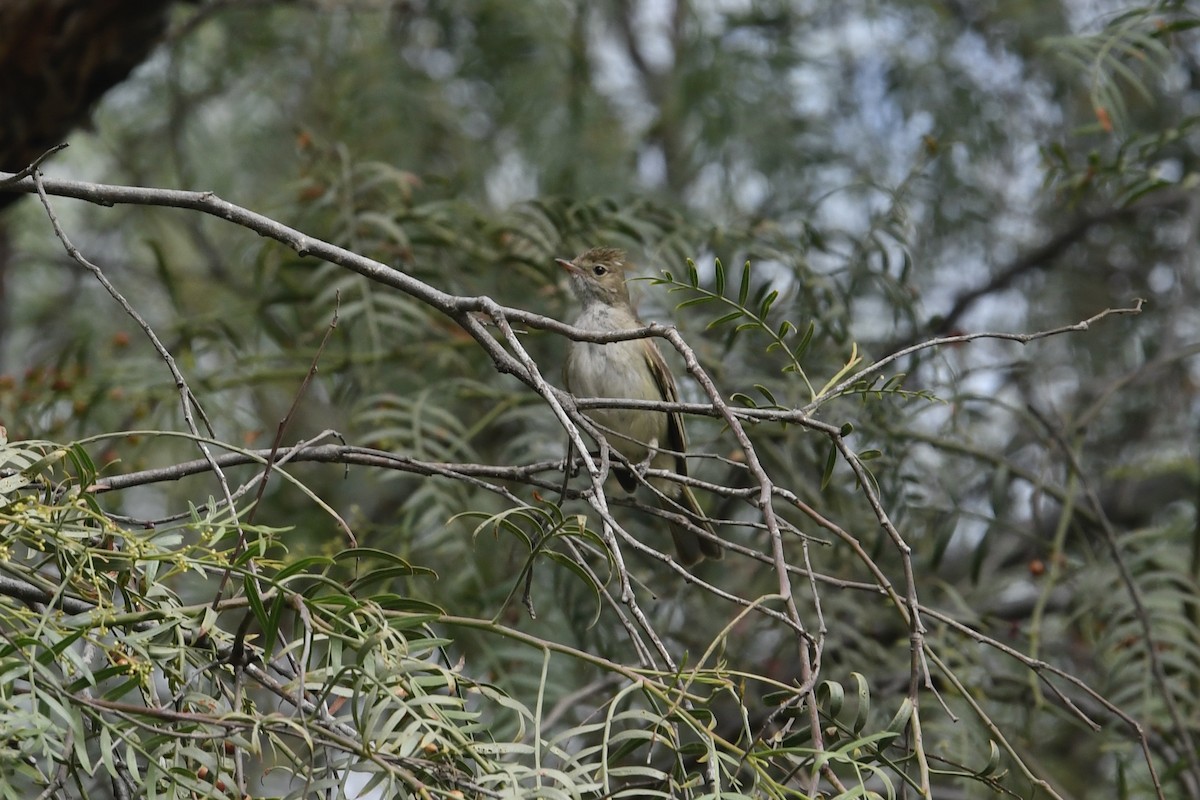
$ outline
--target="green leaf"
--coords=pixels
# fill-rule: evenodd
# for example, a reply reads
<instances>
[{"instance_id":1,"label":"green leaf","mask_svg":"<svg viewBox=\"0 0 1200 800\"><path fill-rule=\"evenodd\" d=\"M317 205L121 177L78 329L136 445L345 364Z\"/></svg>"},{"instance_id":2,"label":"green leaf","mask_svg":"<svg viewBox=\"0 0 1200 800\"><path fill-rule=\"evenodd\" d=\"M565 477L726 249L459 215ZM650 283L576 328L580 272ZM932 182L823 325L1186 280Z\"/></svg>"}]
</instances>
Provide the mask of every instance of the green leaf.
<instances>
[{"instance_id":1,"label":"green leaf","mask_svg":"<svg viewBox=\"0 0 1200 800\"><path fill-rule=\"evenodd\" d=\"M433 571L423 567L399 566L381 567L372 568L360 577L351 582L347 587L348 592L360 597L364 588L375 584L386 583L396 578L409 577L416 575L432 575Z\"/></svg>"},{"instance_id":2,"label":"green leaf","mask_svg":"<svg viewBox=\"0 0 1200 800\"><path fill-rule=\"evenodd\" d=\"M817 686L816 693L818 702L822 702L822 695L825 699L822 704L830 718L836 719L844 705L844 690L840 683L829 680L824 680Z\"/></svg>"},{"instance_id":3,"label":"green leaf","mask_svg":"<svg viewBox=\"0 0 1200 800\"><path fill-rule=\"evenodd\" d=\"M343 583L325 574L313 574L304 576L310 583L302 588L299 593L311 602L325 604L339 604L351 609L358 609L361 604L355 599L346 594L346 590ZM319 594L323 590L329 590L331 594Z\"/></svg>"},{"instance_id":4,"label":"green leaf","mask_svg":"<svg viewBox=\"0 0 1200 800\"><path fill-rule=\"evenodd\" d=\"M274 582L281 583L295 574L316 572L318 568L322 569L333 564L334 560L324 556L312 556L299 559L280 569L273 577Z\"/></svg>"},{"instance_id":5,"label":"green leaf","mask_svg":"<svg viewBox=\"0 0 1200 800\"><path fill-rule=\"evenodd\" d=\"M340 562L348 560L373 559L390 562L395 565L413 570L420 569L412 566L408 561L393 553L381 549L360 547L344 549L333 556L333 562Z\"/></svg>"},{"instance_id":6,"label":"green leaf","mask_svg":"<svg viewBox=\"0 0 1200 800\"><path fill-rule=\"evenodd\" d=\"M715 294L723 296L725 291L726 281L726 271L720 259L715 259Z\"/></svg>"},{"instance_id":7,"label":"green leaf","mask_svg":"<svg viewBox=\"0 0 1200 800\"><path fill-rule=\"evenodd\" d=\"M710 295L703 295L691 298L680 303L676 306L676 310L712 302L718 299Z\"/></svg>"},{"instance_id":8,"label":"green leaf","mask_svg":"<svg viewBox=\"0 0 1200 800\"><path fill-rule=\"evenodd\" d=\"M731 401L739 403L748 408L758 408L757 404L753 398L741 392L735 392L730 397Z\"/></svg>"},{"instance_id":9,"label":"green leaf","mask_svg":"<svg viewBox=\"0 0 1200 800\"><path fill-rule=\"evenodd\" d=\"M754 384L754 388L764 396L772 407L781 407L781 404L777 400L769 388L761 384Z\"/></svg>"},{"instance_id":10,"label":"green leaf","mask_svg":"<svg viewBox=\"0 0 1200 800\"><path fill-rule=\"evenodd\" d=\"M709 330L718 327L743 316L743 312L740 310L735 310L724 315L708 323L705 330Z\"/></svg>"},{"instance_id":11,"label":"green leaf","mask_svg":"<svg viewBox=\"0 0 1200 800\"><path fill-rule=\"evenodd\" d=\"M269 660L274 653L275 644L278 637L282 614L286 604L287 598L284 592L280 591L273 597L269 612L266 617L266 621L263 626L263 638L261 646L265 660Z\"/></svg>"},{"instance_id":12,"label":"green leaf","mask_svg":"<svg viewBox=\"0 0 1200 800\"><path fill-rule=\"evenodd\" d=\"M599 587L583 567L567 555L554 550L547 550L544 555L549 560L565 568L576 576L582 584L590 590L594 605L594 612L586 626L587 630L591 628L597 623L604 608Z\"/></svg>"},{"instance_id":13,"label":"green leaf","mask_svg":"<svg viewBox=\"0 0 1200 800\"><path fill-rule=\"evenodd\" d=\"M749 296L751 280L751 264L748 259L744 264L741 276L739 289L738 302L739 306L746 307Z\"/></svg>"},{"instance_id":14,"label":"green leaf","mask_svg":"<svg viewBox=\"0 0 1200 800\"><path fill-rule=\"evenodd\" d=\"M821 492L827 488L832 477L833 472L836 465L838 452L836 446L831 442L824 466L820 486Z\"/></svg>"},{"instance_id":15,"label":"green leaf","mask_svg":"<svg viewBox=\"0 0 1200 800\"><path fill-rule=\"evenodd\" d=\"M243 586L249 607L260 627L265 628L268 617L266 609L258 590L258 579L253 575L247 574L243 576Z\"/></svg>"},{"instance_id":16,"label":"green leaf","mask_svg":"<svg viewBox=\"0 0 1200 800\"><path fill-rule=\"evenodd\" d=\"M852 671L851 676L856 684L857 707L854 719L851 724L851 729L856 736L860 734L865 727L868 720L870 709L870 690L866 677L860 672Z\"/></svg>"},{"instance_id":17,"label":"green leaf","mask_svg":"<svg viewBox=\"0 0 1200 800\"><path fill-rule=\"evenodd\" d=\"M778 298L779 294L778 290L771 290L762 302L758 315L761 319L765 320L769 313L771 307Z\"/></svg>"},{"instance_id":18,"label":"green leaf","mask_svg":"<svg viewBox=\"0 0 1200 800\"><path fill-rule=\"evenodd\" d=\"M810 321L805 333L795 351L796 357L798 359L802 358L807 352L815 332L815 321Z\"/></svg>"},{"instance_id":19,"label":"green leaf","mask_svg":"<svg viewBox=\"0 0 1200 800\"><path fill-rule=\"evenodd\" d=\"M982 777L989 777L998 773L1001 766L1001 752L998 746L994 740L989 740L989 757L987 762L983 768L976 773Z\"/></svg>"},{"instance_id":20,"label":"green leaf","mask_svg":"<svg viewBox=\"0 0 1200 800\"><path fill-rule=\"evenodd\" d=\"M31 480L21 473L17 473L0 479L0 495L7 495L20 489L30 484Z\"/></svg>"},{"instance_id":21,"label":"green leaf","mask_svg":"<svg viewBox=\"0 0 1200 800\"><path fill-rule=\"evenodd\" d=\"M97 469L89 454L79 444L72 444L67 449L67 453L72 463L80 484L87 487L96 481Z\"/></svg>"},{"instance_id":22,"label":"green leaf","mask_svg":"<svg viewBox=\"0 0 1200 800\"><path fill-rule=\"evenodd\" d=\"M905 697L896 713L884 729L888 731L897 734L903 733L907 728L913 713L913 706L910 698Z\"/></svg>"},{"instance_id":23,"label":"green leaf","mask_svg":"<svg viewBox=\"0 0 1200 800\"><path fill-rule=\"evenodd\" d=\"M29 466L22 470L22 474L28 478L32 478L36 476L48 467L60 461L66 457L68 451L64 449L57 449L39 459Z\"/></svg>"},{"instance_id":24,"label":"green leaf","mask_svg":"<svg viewBox=\"0 0 1200 800\"><path fill-rule=\"evenodd\" d=\"M399 611L412 613L433 615L437 617L445 616L446 612L440 607L435 604L415 599L411 597L389 594L372 596L371 600L383 608L390 611Z\"/></svg>"}]
</instances>

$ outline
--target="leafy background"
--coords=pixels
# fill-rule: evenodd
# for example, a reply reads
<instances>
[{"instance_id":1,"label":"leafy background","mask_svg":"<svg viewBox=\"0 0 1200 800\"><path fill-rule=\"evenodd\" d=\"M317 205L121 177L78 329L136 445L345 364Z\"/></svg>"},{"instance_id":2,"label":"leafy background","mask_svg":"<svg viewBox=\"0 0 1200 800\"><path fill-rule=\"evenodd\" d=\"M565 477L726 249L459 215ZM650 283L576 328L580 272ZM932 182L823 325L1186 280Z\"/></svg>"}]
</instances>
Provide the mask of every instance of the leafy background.
<instances>
[{"instance_id":1,"label":"leafy background","mask_svg":"<svg viewBox=\"0 0 1200 800\"><path fill-rule=\"evenodd\" d=\"M0 767L7 796L509 796L832 796L1199 797L1197 659L1195 155L1198 71L1195 4L876 2L480 2L197 3L172 7L160 42L41 169L50 177L210 192L447 292L568 321L574 310L553 260L597 243L626 247L649 280L636 283L644 318L674 323L727 403L761 409L742 424L777 496L801 637L776 599L780 579L742 443L716 417L688 416L703 501L736 551L688 576L623 544L634 604L623 601L594 510L578 497L557 503L565 435L544 397L495 365L466 328L420 299L194 210L50 200L66 232L158 333L212 424L212 452L268 449L285 419L283 444L333 448L330 463L288 462L257 497L262 464L228 467L236 522L211 471L150 484L143 471L201 459L171 374L140 329L61 247L36 197L4 210L3 547L0 568ZM531 324L516 339L554 385L567 339ZM614 518L646 546L662 549L661 522L611 491ZM1044 333L1138 303L1142 310L1025 343L965 333ZM915 656L907 616L880 587L919 598L926 635ZM937 336L951 339L888 361L867 379L826 390L853 372ZM681 380L684 402L709 402L699 383ZM373 463L337 443L395 455ZM532 619L520 599L530 563Z\"/></svg>"}]
</instances>

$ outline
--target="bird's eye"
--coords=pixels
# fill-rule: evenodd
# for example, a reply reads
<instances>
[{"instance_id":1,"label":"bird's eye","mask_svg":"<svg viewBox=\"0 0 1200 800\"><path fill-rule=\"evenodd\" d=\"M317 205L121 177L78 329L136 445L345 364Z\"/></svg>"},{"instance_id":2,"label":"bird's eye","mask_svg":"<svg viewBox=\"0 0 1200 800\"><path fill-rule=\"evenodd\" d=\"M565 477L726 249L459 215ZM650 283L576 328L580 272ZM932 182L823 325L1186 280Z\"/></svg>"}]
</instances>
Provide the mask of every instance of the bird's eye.
<instances>
[{"instance_id":1,"label":"bird's eye","mask_svg":"<svg viewBox=\"0 0 1200 800\"><path fill-rule=\"evenodd\" d=\"M593 267L593 272L597 277L602 276L607 273L608 270L602 265L597 265Z\"/></svg>"}]
</instances>

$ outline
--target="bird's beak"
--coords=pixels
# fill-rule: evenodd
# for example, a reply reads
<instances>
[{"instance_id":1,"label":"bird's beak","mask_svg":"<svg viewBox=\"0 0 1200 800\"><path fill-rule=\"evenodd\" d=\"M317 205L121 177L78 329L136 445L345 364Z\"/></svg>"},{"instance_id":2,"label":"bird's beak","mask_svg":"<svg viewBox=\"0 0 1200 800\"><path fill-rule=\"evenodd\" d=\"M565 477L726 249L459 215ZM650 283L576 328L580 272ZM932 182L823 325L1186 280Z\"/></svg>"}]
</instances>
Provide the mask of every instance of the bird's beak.
<instances>
[{"instance_id":1,"label":"bird's beak","mask_svg":"<svg viewBox=\"0 0 1200 800\"><path fill-rule=\"evenodd\" d=\"M555 261L565 270L570 273L576 273L580 270L573 262L560 258L556 258Z\"/></svg>"}]
</instances>

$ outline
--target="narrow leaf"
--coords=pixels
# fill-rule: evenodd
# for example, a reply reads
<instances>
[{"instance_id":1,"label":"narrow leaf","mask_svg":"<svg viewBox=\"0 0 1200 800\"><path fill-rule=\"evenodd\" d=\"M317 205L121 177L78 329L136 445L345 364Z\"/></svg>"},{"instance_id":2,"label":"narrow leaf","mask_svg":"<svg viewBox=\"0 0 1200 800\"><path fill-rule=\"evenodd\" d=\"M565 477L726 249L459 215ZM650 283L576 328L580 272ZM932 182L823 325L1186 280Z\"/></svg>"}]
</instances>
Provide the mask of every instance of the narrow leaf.
<instances>
[{"instance_id":1,"label":"narrow leaf","mask_svg":"<svg viewBox=\"0 0 1200 800\"><path fill-rule=\"evenodd\" d=\"M796 358L799 359L807 352L815 332L815 322L811 320L796 350Z\"/></svg>"},{"instance_id":2,"label":"narrow leaf","mask_svg":"<svg viewBox=\"0 0 1200 800\"><path fill-rule=\"evenodd\" d=\"M861 734L868 720L870 709L870 690L866 677L860 672L851 672L851 676L856 682L857 707L854 719L850 727L856 736Z\"/></svg>"},{"instance_id":3,"label":"narrow leaf","mask_svg":"<svg viewBox=\"0 0 1200 800\"><path fill-rule=\"evenodd\" d=\"M769 402L773 406L780 407L780 405L771 391L766 386L759 384L754 384L754 388L758 390Z\"/></svg>"},{"instance_id":4,"label":"narrow leaf","mask_svg":"<svg viewBox=\"0 0 1200 800\"><path fill-rule=\"evenodd\" d=\"M826 711L831 718L837 718L843 707L845 694L842 686L837 682L830 680L824 680L818 685L816 694L819 702L822 695L826 695Z\"/></svg>"},{"instance_id":5,"label":"narrow leaf","mask_svg":"<svg viewBox=\"0 0 1200 800\"><path fill-rule=\"evenodd\" d=\"M750 288L750 262L748 259L744 265L741 276L738 300L739 305L745 307L749 296Z\"/></svg>"},{"instance_id":6,"label":"narrow leaf","mask_svg":"<svg viewBox=\"0 0 1200 800\"><path fill-rule=\"evenodd\" d=\"M706 326L706 330L710 330L714 328L719 327L727 323L739 318L743 315L743 312L739 309L724 315L712 321Z\"/></svg>"},{"instance_id":7,"label":"narrow leaf","mask_svg":"<svg viewBox=\"0 0 1200 800\"><path fill-rule=\"evenodd\" d=\"M700 296L694 297L682 302L676 306L676 310L682 309L688 307L712 302L715 298L710 295L705 294Z\"/></svg>"},{"instance_id":8,"label":"narrow leaf","mask_svg":"<svg viewBox=\"0 0 1200 800\"><path fill-rule=\"evenodd\" d=\"M769 313L771 307L778 298L779 294L778 290L772 290L765 298L762 302L758 316L765 320Z\"/></svg>"},{"instance_id":9,"label":"narrow leaf","mask_svg":"<svg viewBox=\"0 0 1200 800\"><path fill-rule=\"evenodd\" d=\"M820 486L821 492L826 489L831 479L837 459L837 448L831 443L824 467Z\"/></svg>"}]
</instances>

